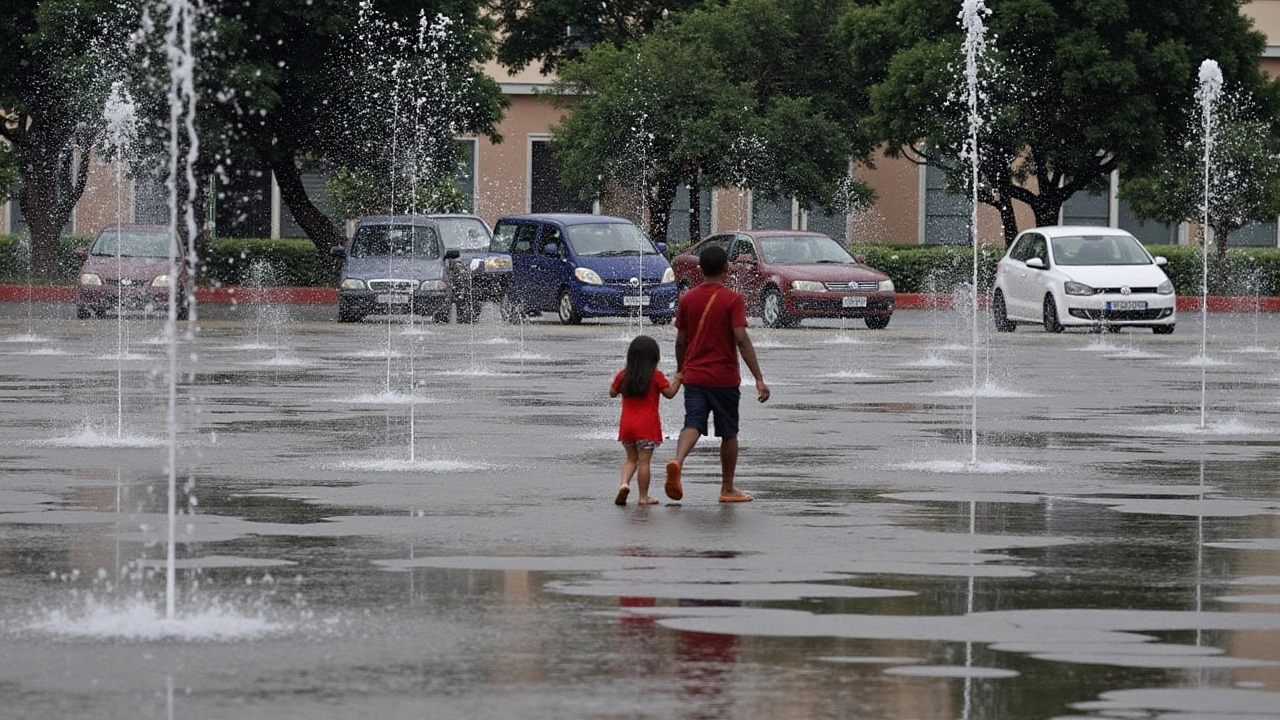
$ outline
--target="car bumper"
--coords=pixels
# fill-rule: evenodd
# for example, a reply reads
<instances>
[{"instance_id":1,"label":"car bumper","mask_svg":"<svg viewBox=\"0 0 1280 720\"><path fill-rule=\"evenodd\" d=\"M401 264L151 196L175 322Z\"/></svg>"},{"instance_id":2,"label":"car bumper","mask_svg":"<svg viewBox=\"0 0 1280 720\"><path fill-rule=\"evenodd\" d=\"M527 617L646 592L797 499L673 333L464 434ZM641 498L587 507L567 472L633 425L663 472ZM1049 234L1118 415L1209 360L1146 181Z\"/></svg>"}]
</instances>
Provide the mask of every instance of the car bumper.
<instances>
[{"instance_id":1,"label":"car bumper","mask_svg":"<svg viewBox=\"0 0 1280 720\"><path fill-rule=\"evenodd\" d=\"M384 314L389 315L413 313L422 315L446 312L451 306L451 295L449 291L440 291L418 292L411 295L396 293L377 293L365 290L340 290L338 294L339 306L359 315L372 314Z\"/></svg>"},{"instance_id":2,"label":"car bumper","mask_svg":"<svg viewBox=\"0 0 1280 720\"><path fill-rule=\"evenodd\" d=\"M169 287L150 287L152 286L123 288L112 286L77 286L76 302L79 306L92 309L97 312L118 311L155 312L168 310ZM177 294L178 302L183 300L183 290L179 288Z\"/></svg>"},{"instance_id":3,"label":"car bumper","mask_svg":"<svg viewBox=\"0 0 1280 720\"><path fill-rule=\"evenodd\" d=\"M787 302L787 313L796 318L859 318L888 315L894 311L897 296L891 292L860 293L816 292L801 292L793 291Z\"/></svg>"},{"instance_id":4,"label":"car bumper","mask_svg":"<svg viewBox=\"0 0 1280 720\"><path fill-rule=\"evenodd\" d=\"M637 289L609 286L584 285L577 288L577 306L582 317L614 317L641 314L653 317L666 318L674 316L677 302L677 291L674 283L666 283Z\"/></svg>"},{"instance_id":5,"label":"car bumper","mask_svg":"<svg viewBox=\"0 0 1280 720\"><path fill-rule=\"evenodd\" d=\"M1060 322L1065 326L1092 326L1100 324L1147 327L1159 325L1170 325L1176 323L1176 295L1097 295L1088 297L1065 296L1064 301L1065 310Z\"/></svg>"}]
</instances>

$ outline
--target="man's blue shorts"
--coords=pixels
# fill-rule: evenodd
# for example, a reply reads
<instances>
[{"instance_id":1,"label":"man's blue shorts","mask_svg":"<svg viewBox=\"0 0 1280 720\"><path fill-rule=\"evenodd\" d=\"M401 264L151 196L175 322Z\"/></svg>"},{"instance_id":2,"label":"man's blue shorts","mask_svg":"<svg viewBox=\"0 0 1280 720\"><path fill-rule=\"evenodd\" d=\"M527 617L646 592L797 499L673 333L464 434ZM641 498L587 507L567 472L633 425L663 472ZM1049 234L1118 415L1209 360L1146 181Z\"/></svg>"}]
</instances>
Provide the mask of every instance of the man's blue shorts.
<instances>
[{"instance_id":1,"label":"man's blue shorts","mask_svg":"<svg viewBox=\"0 0 1280 720\"><path fill-rule=\"evenodd\" d=\"M708 434L708 414L714 414L715 435L719 437L736 437L739 431L739 404L741 392L739 386L723 387L685 384L683 388L685 407L685 418L683 428L697 428L702 436Z\"/></svg>"}]
</instances>

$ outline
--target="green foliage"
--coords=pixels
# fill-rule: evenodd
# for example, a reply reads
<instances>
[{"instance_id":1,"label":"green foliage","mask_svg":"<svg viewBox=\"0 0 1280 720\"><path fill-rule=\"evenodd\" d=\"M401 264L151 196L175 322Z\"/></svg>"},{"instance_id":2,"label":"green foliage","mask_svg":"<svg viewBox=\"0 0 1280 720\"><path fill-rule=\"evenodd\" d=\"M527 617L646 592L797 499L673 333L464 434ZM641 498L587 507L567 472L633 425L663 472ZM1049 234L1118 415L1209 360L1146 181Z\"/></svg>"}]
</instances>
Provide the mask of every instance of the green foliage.
<instances>
[{"instance_id":1,"label":"green foliage","mask_svg":"<svg viewBox=\"0 0 1280 720\"><path fill-rule=\"evenodd\" d=\"M28 236L20 234L0 234L0 281L24 283L35 279L31 264L31 248ZM59 241L57 252L57 273L55 277L37 279L42 283L74 283L83 259L75 253L78 248L87 247L94 239L89 236L62 236Z\"/></svg>"},{"instance_id":2,"label":"green foliage","mask_svg":"<svg viewBox=\"0 0 1280 720\"><path fill-rule=\"evenodd\" d=\"M1280 249L1264 248L1228 248L1221 260L1216 252L1210 252L1208 259L1208 291L1209 295L1266 296L1280 295ZM1198 246L1147 246L1152 255L1165 257L1169 263L1163 268L1173 283L1178 295L1187 296L1201 295L1204 283L1204 259Z\"/></svg>"},{"instance_id":3,"label":"green foliage","mask_svg":"<svg viewBox=\"0 0 1280 720\"><path fill-rule=\"evenodd\" d=\"M206 266L205 281L213 286L328 286L333 284L333 276L324 258L310 240L292 239L216 239L211 244Z\"/></svg>"},{"instance_id":4,"label":"green foliage","mask_svg":"<svg viewBox=\"0 0 1280 720\"><path fill-rule=\"evenodd\" d=\"M970 245L855 245L849 248L852 254L864 256L867 264L887 274L894 281L896 292L911 293L949 293L960 287L971 286L973 278L973 254ZM994 276L996 264L1005 251L1002 246L984 245L980 248L978 282L980 290L989 291Z\"/></svg>"},{"instance_id":5,"label":"green foliage","mask_svg":"<svg viewBox=\"0 0 1280 720\"><path fill-rule=\"evenodd\" d=\"M375 176L365 171L340 168L327 180L330 208L342 217L352 219L364 216L391 213L435 213L464 212L468 210L466 200L451 177L440 177L433 182L417 188L417 193L411 186L394 188L394 208L392 207L393 189L388 178Z\"/></svg>"}]
</instances>

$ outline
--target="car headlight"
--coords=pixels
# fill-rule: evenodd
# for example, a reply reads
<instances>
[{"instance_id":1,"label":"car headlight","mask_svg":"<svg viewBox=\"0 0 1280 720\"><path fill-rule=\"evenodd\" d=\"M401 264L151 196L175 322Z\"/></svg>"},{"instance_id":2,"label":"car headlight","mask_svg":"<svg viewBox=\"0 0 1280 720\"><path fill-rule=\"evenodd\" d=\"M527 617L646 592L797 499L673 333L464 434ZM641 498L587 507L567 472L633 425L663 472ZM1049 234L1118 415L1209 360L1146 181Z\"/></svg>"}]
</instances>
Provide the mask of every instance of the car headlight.
<instances>
[{"instance_id":1,"label":"car headlight","mask_svg":"<svg viewBox=\"0 0 1280 720\"><path fill-rule=\"evenodd\" d=\"M170 286L170 279L167 274L163 274L154 278L150 285L153 287L164 287L166 288Z\"/></svg>"},{"instance_id":2,"label":"car headlight","mask_svg":"<svg viewBox=\"0 0 1280 720\"><path fill-rule=\"evenodd\" d=\"M365 281L357 278L346 278L341 281L339 288L345 290L364 290L366 287Z\"/></svg>"},{"instance_id":3,"label":"car headlight","mask_svg":"<svg viewBox=\"0 0 1280 720\"><path fill-rule=\"evenodd\" d=\"M822 282L805 280L797 280L791 282L791 289L796 291L807 292L826 292L826 287Z\"/></svg>"},{"instance_id":4,"label":"car headlight","mask_svg":"<svg viewBox=\"0 0 1280 720\"><path fill-rule=\"evenodd\" d=\"M580 267L575 269L574 274L575 278L584 283L594 285L602 285L603 281L596 271L586 268Z\"/></svg>"},{"instance_id":5,"label":"car headlight","mask_svg":"<svg viewBox=\"0 0 1280 720\"><path fill-rule=\"evenodd\" d=\"M1064 285L1064 291L1067 295L1082 296L1097 294L1098 290L1086 284L1074 281L1067 281Z\"/></svg>"},{"instance_id":6,"label":"car headlight","mask_svg":"<svg viewBox=\"0 0 1280 720\"><path fill-rule=\"evenodd\" d=\"M510 258L487 258L484 262L485 271L511 270L512 262Z\"/></svg>"},{"instance_id":7,"label":"car headlight","mask_svg":"<svg viewBox=\"0 0 1280 720\"><path fill-rule=\"evenodd\" d=\"M883 292L895 292L895 287L893 281L890 279L885 279L878 282L878 291Z\"/></svg>"},{"instance_id":8,"label":"car headlight","mask_svg":"<svg viewBox=\"0 0 1280 720\"><path fill-rule=\"evenodd\" d=\"M661 283L673 283L675 280L674 270L669 267L665 269L661 278Z\"/></svg>"},{"instance_id":9,"label":"car headlight","mask_svg":"<svg viewBox=\"0 0 1280 720\"><path fill-rule=\"evenodd\" d=\"M82 273L79 277L79 284L84 285L100 286L103 284L99 275L92 273Z\"/></svg>"},{"instance_id":10,"label":"car headlight","mask_svg":"<svg viewBox=\"0 0 1280 720\"><path fill-rule=\"evenodd\" d=\"M446 289L446 282L443 280L423 280L418 287L419 291L441 291Z\"/></svg>"},{"instance_id":11,"label":"car headlight","mask_svg":"<svg viewBox=\"0 0 1280 720\"><path fill-rule=\"evenodd\" d=\"M1175 290L1172 281L1167 279L1157 287L1157 293L1163 295L1169 295L1174 294Z\"/></svg>"}]
</instances>

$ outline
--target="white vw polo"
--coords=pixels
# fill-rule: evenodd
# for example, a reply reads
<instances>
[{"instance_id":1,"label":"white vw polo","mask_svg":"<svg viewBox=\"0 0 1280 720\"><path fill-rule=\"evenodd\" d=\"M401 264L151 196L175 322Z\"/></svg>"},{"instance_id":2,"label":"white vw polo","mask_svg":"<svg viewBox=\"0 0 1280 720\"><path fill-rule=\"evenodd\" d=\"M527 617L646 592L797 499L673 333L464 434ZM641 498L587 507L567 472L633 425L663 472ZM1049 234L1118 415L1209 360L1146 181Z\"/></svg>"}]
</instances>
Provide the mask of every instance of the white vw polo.
<instances>
[{"instance_id":1,"label":"white vw polo","mask_svg":"<svg viewBox=\"0 0 1280 720\"><path fill-rule=\"evenodd\" d=\"M1085 327L1117 331L1123 327L1148 327L1158 334L1173 333L1176 320L1176 297L1173 285L1162 268L1167 262L1164 257L1152 257L1137 239L1124 230L1104 227L1057 226L1028 229L1020 233L998 264L991 301L996 331L1011 332L1021 323L1042 324L1047 332L1060 332L1066 327Z\"/></svg>"}]
</instances>

